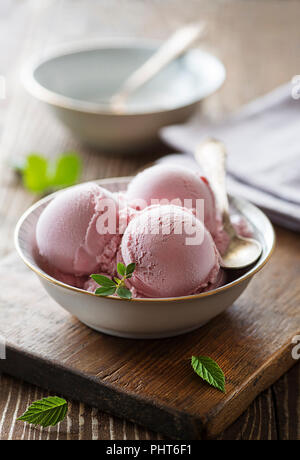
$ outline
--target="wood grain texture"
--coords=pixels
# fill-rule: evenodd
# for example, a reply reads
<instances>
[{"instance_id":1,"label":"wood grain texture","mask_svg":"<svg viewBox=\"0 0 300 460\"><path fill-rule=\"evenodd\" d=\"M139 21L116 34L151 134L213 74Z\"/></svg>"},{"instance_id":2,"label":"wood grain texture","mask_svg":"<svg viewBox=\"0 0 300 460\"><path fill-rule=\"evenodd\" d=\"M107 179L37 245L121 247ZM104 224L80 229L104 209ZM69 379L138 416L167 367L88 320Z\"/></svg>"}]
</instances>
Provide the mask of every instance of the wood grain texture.
<instances>
[{"instance_id":1,"label":"wood grain texture","mask_svg":"<svg viewBox=\"0 0 300 460\"><path fill-rule=\"evenodd\" d=\"M48 396L49 392L3 374L0 378L1 389L0 406L0 440L60 439L73 440L136 440L143 439L148 440L167 439L160 435L124 420L110 416L98 410L74 401L69 401L69 411L67 419L59 426L45 429L39 427L35 428L20 422L15 422L15 416L23 413L30 403L37 399ZM298 364L280 379L270 388L261 394L236 422L218 437L219 440L275 440L279 439L292 440L300 440L300 430L299 404L295 404L295 392L298 393L300 385L300 365ZM281 414L284 406L285 415L283 420ZM280 398L274 398L274 393L280 394ZM289 416L289 407L293 407L290 418Z\"/></svg>"},{"instance_id":2,"label":"wood grain texture","mask_svg":"<svg viewBox=\"0 0 300 460\"><path fill-rule=\"evenodd\" d=\"M208 20L210 31L202 46L216 54L226 63L228 79L222 89L205 102L205 110L214 116L233 109L299 74L300 62L299 48L300 42L299 16L300 2L291 0L280 1L260 0L248 2L237 0L216 1L206 0L190 0L188 8L183 0L151 0L144 2L137 0L105 0L98 2L91 0L21 0L1 0L0 5L0 74L5 76L7 81L7 98L0 101L0 256L7 254L13 249L12 233L17 219L36 198L24 191L20 182L8 168L8 163L25 155L31 150L40 151L49 156L54 156L64 150L75 149L81 152L84 164L83 180L132 174L144 164L166 151L163 147L150 158L141 153L138 157L121 159L101 155L78 144L62 126L58 124L44 108L27 96L19 83L19 70L32 55L45 53L60 43L69 43L77 40L107 36L129 36L163 38L184 22L199 18ZM299 439L300 404L299 399L299 364L276 384L256 400L239 420L220 437L227 439ZM48 394L41 390L3 376L0 387L0 439L19 438L21 429L14 425L12 430L13 416L18 410L18 393L22 394L22 401L32 401L36 394ZM92 423L100 437L105 436L112 439L133 439L143 435L133 425L96 412L97 420ZM74 439L82 438L91 439L89 408L82 405L80 418L75 402L69 421ZM36 432L25 429L25 438L39 436ZM50 435L56 439L66 435L55 431ZM279 273L268 289L272 288L281 277ZM288 293L281 302L289 302ZM10 401L5 412L7 398L10 393ZM146 432L153 440L156 435Z\"/></svg>"},{"instance_id":3,"label":"wood grain texture","mask_svg":"<svg viewBox=\"0 0 300 460\"><path fill-rule=\"evenodd\" d=\"M47 428L31 426L15 420L17 416L25 411L28 406L33 400L40 399L49 395L48 391L33 386L25 382L20 385L19 382L3 374L0 378L1 389L0 418L0 439L13 440L86 440L135 439L139 440L156 439L162 439L159 435L127 421L112 417L107 414L101 413L96 409L91 407L85 406L81 403L73 401L68 401L68 414L66 419L56 427Z\"/></svg>"}]
</instances>

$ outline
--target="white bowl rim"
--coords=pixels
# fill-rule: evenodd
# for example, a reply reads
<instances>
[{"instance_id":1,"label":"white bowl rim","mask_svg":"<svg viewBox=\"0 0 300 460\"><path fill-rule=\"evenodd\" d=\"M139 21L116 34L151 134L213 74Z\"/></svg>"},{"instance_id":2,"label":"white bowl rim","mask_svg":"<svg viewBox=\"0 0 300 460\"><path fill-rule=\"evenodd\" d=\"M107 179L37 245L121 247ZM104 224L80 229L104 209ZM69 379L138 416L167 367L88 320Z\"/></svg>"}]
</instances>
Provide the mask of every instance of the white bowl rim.
<instances>
[{"instance_id":1,"label":"white bowl rim","mask_svg":"<svg viewBox=\"0 0 300 460\"><path fill-rule=\"evenodd\" d=\"M215 289L197 294L187 296L158 298L133 298L129 300L123 299L116 296L107 296L106 299L118 301L146 303L153 302L168 302L192 300L200 299L209 296L222 292L242 283L253 276L262 269L272 256L275 248L276 238L274 229L268 217L258 208L255 205L240 197L236 197L239 201L247 203L262 215L267 221L272 232L272 244L270 249L261 260L259 259L252 268L243 275L238 278ZM31 206L20 218L16 226L14 234L14 241L17 252L23 261L35 274L53 284L72 291L91 296L100 297L93 293L64 283L52 277L38 267L38 265L34 265L28 260L19 243L19 236L20 230L24 222L33 211L46 202L51 200L57 194L61 191L57 191L41 199ZM108 183L114 180L128 182L133 176L126 176L124 177L118 177L96 180L94 182L103 184Z\"/></svg>"},{"instance_id":2,"label":"white bowl rim","mask_svg":"<svg viewBox=\"0 0 300 460\"><path fill-rule=\"evenodd\" d=\"M220 88L226 79L226 70L222 61L215 55L207 51L197 48L193 48L189 51L196 51L213 59L220 70L220 77L218 83L213 87L204 96L196 97L187 103L182 103L177 106L170 109L154 110L144 111L140 110L121 113L114 113L108 109L104 104L80 100L62 95L54 91L48 89L37 81L34 76L35 71L42 65L53 59L71 54L108 48L126 48L130 47L143 48L151 48L159 46L162 42L161 40L149 39L125 38L109 38L91 40L64 45L59 46L45 57L41 58L33 58L29 62L23 69L21 73L21 80L26 90L32 95L38 99L53 106L85 113L115 117L124 117L143 116L166 113L171 113L181 109L190 107L212 94Z\"/></svg>"}]
</instances>

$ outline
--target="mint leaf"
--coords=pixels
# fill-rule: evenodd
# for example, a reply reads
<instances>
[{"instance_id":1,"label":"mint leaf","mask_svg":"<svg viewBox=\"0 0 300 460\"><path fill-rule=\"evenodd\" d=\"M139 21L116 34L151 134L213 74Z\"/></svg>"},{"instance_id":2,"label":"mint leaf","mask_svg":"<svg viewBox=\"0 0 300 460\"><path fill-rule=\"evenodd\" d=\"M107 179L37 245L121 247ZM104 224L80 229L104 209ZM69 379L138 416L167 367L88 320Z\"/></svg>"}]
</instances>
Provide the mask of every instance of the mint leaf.
<instances>
[{"instance_id":1,"label":"mint leaf","mask_svg":"<svg viewBox=\"0 0 300 460\"><path fill-rule=\"evenodd\" d=\"M98 284L102 286L109 287L115 287L115 282L109 278L105 276L97 274L93 274L89 276Z\"/></svg>"},{"instance_id":2,"label":"mint leaf","mask_svg":"<svg viewBox=\"0 0 300 460\"><path fill-rule=\"evenodd\" d=\"M96 290L94 294L101 296L107 296L111 295L115 293L121 298L126 299L132 299L132 293L125 285L126 278L131 278L133 272L135 268L135 264L130 264L126 268L123 263L117 263L117 269L118 273L123 277L121 279L115 276L113 280L103 275L94 274L90 275L92 279L98 283L101 287ZM129 269L129 275L126 274Z\"/></svg>"},{"instance_id":3,"label":"mint leaf","mask_svg":"<svg viewBox=\"0 0 300 460\"><path fill-rule=\"evenodd\" d=\"M95 291L96 296L97 295L102 296L107 296L112 295L114 294L116 290L116 286L112 287L104 286L99 288Z\"/></svg>"},{"instance_id":4,"label":"mint leaf","mask_svg":"<svg viewBox=\"0 0 300 460\"><path fill-rule=\"evenodd\" d=\"M54 162L46 158L39 154L33 153L26 157L25 161L14 166L17 172L22 175L25 188L34 193L43 194L52 190L52 189L56 190L62 188L73 185L77 182L80 176L81 166L81 162L79 156L74 153L68 153L60 155Z\"/></svg>"},{"instance_id":5,"label":"mint leaf","mask_svg":"<svg viewBox=\"0 0 300 460\"><path fill-rule=\"evenodd\" d=\"M80 159L78 155L70 152L71 153L66 153L57 158L55 165L54 173L51 179L51 186L60 188L70 186L76 183L79 177L81 168L81 163Z\"/></svg>"},{"instance_id":6,"label":"mint leaf","mask_svg":"<svg viewBox=\"0 0 300 460\"><path fill-rule=\"evenodd\" d=\"M47 159L37 154L32 154L27 157L22 173L23 173L23 182L25 187L30 191L37 193L42 193L48 188L49 184L47 172L48 167L48 163Z\"/></svg>"},{"instance_id":7,"label":"mint leaf","mask_svg":"<svg viewBox=\"0 0 300 460\"><path fill-rule=\"evenodd\" d=\"M44 427L53 426L55 425L64 419L67 413L68 407L67 402L63 399L56 396L52 397L44 398L43 399L36 401L30 406L22 416L16 420L24 421L36 425L40 425Z\"/></svg>"},{"instance_id":8,"label":"mint leaf","mask_svg":"<svg viewBox=\"0 0 300 460\"><path fill-rule=\"evenodd\" d=\"M122 263L118 263L117 265L117 269L118 273L122 276L125 276L126 274L126 268L124 264Z\"/></svg>"},{"instance_id":9,"label":"mint leaf","mask_svg":"<svg viewBox=\"0 0 300 460\"><path fill-rule=\"evenodd\" d=\"M191 360L191 364L194 370L201 378L214 387L225 393L226 393L225 386L225 377L223 372L217 363L209 357L205 356L192 356Z\"/></svg>"},{"instance_id":10,"label":"mint leaf","mask_svg":"<svg viewBox=\"0 0 300 460\"><path fill-rule=\"evenodd\" d=\"M125 287L119 287L116 292L119 297L125 299L130 299L132 298L132 294L130 290Z\"/></svg>"},{"instance_id":11,"label":"mint leaf","mask_svg":"<svg viewBox=\"0 0 300 460\"><path fill-rule=\"evenodd\" d=\"M129 264L126 268L126 277L127 277L133 273L136 267L136 264L134 263Z\"/></svg>"}]
</instances>

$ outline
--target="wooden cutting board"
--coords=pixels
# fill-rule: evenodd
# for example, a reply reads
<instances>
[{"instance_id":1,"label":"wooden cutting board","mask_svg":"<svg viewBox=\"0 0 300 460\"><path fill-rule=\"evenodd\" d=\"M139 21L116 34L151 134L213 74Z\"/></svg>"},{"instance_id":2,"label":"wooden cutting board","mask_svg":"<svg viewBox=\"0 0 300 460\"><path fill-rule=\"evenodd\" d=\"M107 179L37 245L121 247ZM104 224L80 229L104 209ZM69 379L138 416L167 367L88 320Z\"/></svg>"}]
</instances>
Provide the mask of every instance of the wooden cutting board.
<instances>
[{"instance_id":1,"label":"wooden cutting board","mask_svg":"<svg viewBox=\"0 0 300 460\"><path fill-rule=\"evenodd\" d=\"M115 415L129 419L173 438L184 439L195 439L213 437L223 430L235 420L261 391L270 385L296 362L292 357L292 338L300 332L300 242L299 235L277 228L277 248L270 262L256 277L242 296L230 309L200 329L180 337L158 340L136 340L116 338L95 332L82 324L52 301L44 291L36 277L23 264L15 253L0 262L0 332L7 340L7 360L0 360L0 370L72 399L79 400ZM209 355L220 364L226 375L227 395L223 394L205 384L191 369L190 360L191 355Z\"/></svg>"}]
</instances>

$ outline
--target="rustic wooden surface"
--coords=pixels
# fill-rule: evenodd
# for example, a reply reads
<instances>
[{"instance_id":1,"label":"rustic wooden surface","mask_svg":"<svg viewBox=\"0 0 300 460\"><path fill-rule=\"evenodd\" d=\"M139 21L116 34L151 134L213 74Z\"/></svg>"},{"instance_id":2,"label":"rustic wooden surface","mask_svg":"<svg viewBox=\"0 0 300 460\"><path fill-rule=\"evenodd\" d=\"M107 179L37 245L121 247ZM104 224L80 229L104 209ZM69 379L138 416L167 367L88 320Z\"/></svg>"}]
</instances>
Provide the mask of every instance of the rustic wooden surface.
<instances>
[{"instance_id":1,"label":"rustic wooden surface","mask_svg":"<svg viewBox=\"0 0 300 460\"><path fill-rule=\"evenodd\" d=\"M40 151L50 156L67 149L76 149L82 153L84 161L84 172L82 180L119 175L131 174L150 159L141 154L136 158L119 159L102 155L78 145L63 128L37 103L25 94L18 80L20 68L32 54L45 53L57 44L75 41L83 38L124 35L129 36L163 38L181 23L199 18L207 19L211 26L210 32L203 45L223 59L228 70L228 78L222 90L207 101L206 109L215 115L233 109L299 74L300 62L299 48L300 32L298 21L300 10L300 2L291 0L279 1L263 0L246 2L239 0L224 1L190 0L188 9L182 0L149 1L143 2L136 0L94 2L90 0L43 0L2 0L0 6L0 75L6 76L7 98L0 101L0 251L1 258L13 249L12 233L16 220L35 198L24 190L9 168L8 163L33 150ZM2 374L0 384L0 439L56 438L83 439L156 439L156 435L127 422L113 418L77 403L73 404L67 421L57 430L37 430L14 423L15 417L33 400L48 393ZM232 439L300 439L300 411L299 396L300 368L298 364L271 388L258 397L245 413L219 438ZM154 155L162 154L163 149Z\"/></svg>"}]
</instances>

